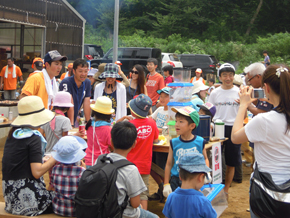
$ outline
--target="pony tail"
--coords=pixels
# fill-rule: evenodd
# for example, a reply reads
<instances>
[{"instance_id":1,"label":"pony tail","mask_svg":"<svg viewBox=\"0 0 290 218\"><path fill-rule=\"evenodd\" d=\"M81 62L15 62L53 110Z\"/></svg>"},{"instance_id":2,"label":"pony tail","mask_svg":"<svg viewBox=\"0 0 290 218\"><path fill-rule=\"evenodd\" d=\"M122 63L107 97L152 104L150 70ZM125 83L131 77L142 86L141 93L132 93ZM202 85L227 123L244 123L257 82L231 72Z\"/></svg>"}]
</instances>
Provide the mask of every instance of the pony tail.
<instances>
[{"instance_id":1,"label":"pony tail","mask_svg":"<svg viewBox=\"0 0 290 218\"><path fill-rule=\"evenodd\" d=\"M285 66L284 71L281 72L281 69L280 72L280 102L277 108L280 111L286 115L287 127L286 134L290 129L290 97L289 93L290 83L290 68Z\"/></svg>"}]
</instances>

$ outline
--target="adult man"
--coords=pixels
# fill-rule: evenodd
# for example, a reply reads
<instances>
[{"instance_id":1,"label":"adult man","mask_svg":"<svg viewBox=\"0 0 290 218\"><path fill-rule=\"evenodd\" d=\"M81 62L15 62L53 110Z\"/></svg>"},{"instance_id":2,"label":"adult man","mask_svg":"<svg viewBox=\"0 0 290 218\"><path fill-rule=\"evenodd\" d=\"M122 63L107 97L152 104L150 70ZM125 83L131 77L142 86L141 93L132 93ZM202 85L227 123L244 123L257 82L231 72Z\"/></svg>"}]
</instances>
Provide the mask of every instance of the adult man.
<instances>
[{"instance_id":1,"label":"adult man","mask_svg":"<svg viewBox=\"0 0 290 218\"><path fill-rule=\"evenodd\" d=\"M250 65L244 69L244 72L246 72L248 77L248 81L253 87L254 88L261 88L262 86L262 78L266 67L261 63L260 63L257 62ZM248 109L253 115L257 115L259 113L263 113L272 110L273 106L273 105L263 98L264 99L258 99L249 106Z\"/></svg>"},{"instance_id":2,"label":"adult man","mask_svg":"<svg viewBox=\"0 0 290 218\"><path fill-rule=\"evenodd\" d=\"M222 82L221 86L212 91L209 97L208 102L210 102L216 106L216 113L213 119L214 121L218 119L222 120L225 124L225 137L230 138L224 142L223 146L225 158L226 166L225 187L224 189L227 194L233 178L235 171L235 167L241 165L242 161L241 158L241 154L240 150L241 144L233 144L231 140L231 132L237 113L238 113L239 105L236 101L236 99L239 99L239 88L233 85L235 70L234 66L228 63L226 63L221 65L218 72L219 78Z\"/></svg>"},{"instance_id":3,"label":"adult man","mask_svg":"<svg viewBox=\"0 0 290 218\"><path fill-rule=\"evenodd\" d=\"M7 66L3 67L0 74L0 90L2 90L4 86L4 98L7 99L16 99L16 93L17 81L17 77L19 77L19 82L20 80L23 84L23 79L21 69L17 66L14 63L14 59L12 58L8 58L7 61ZM4 85L3 83L4 81Z\"/></svg>"},{"instance_id":4,"label":"adult man","mask_svg":"<svg viewBox=\"0 0 290 218\"><path fill-rule=\"evenodd\" d=\"M89 79L87 79L88 69L88 63L83 59L78 59L74 61L73 66L73 76L67 77L62 80L59 87L60 91L65 91L69 92L72 96L72 103L75 105L69 109L67 113L68 118L71 120L71 124L74 126L77 120L77 116L81 108L81 107L83 103L83 108L86 122L90 119L90 111L91 113L90 107L91 85L91 83Z\"/></svg>"},{"instance_id":5,"label":"adult man","mask_svg":"<svg viewBox=\"0 0 290 218\"><path fill-rule=\"evenodd\" d=\"M45 69L42 70L42 72L37 73L29 77L26 82L23 88L22 87L22 92L20 98L27 96L34 95L41 97L44 104L45 108L50 108L51 105L55 95L58 91L58 88L55 77L59 75L62 68L63 61L64 61L68 60L66 56L61 56L59 52L56 50L52 50L54 51L50 51L44 56Z\"/></svg>"},{"instance_id":6,"label":"adult man","mask_svg":"<svg viewBox=\"0 0 290 218\"><path fill-rule=\"evenodd\" d=\"M36 73L40 72L42 71L44 62L43 61L40 57L36 57L38 58L34 58L33 62L31 67L33 68L34 72L30 73L29 76L29 77L35 74Z\"/></svg>"},{"instance_id":7,"label":"adult man","mask_svg":"<svg viewBox=\"0 0 290 218\"><path fill-rule=\"evenodd\" d=\"M148 96L151 98L152 102L152 112L153 112L157 109L157 105L156 104L159 97L159 95L156 90L160 90L165 87L163 76L156 72L156 68L158 67L158 61L154 58L149 58L147 61L147 68L150 73L147 77L146 87L147 89Z\"/></svg>"},{"instance_id":8,"label":"adult man","mask_svg":"<svg viewBox=\"0 0 290 218\"><path fill-rule=\"evenodd\" d=\"M63 73L60 78L60 80L62 80L67 77L69 77L73 75L73 71L72 73L73 69L73 63L69 63L67 67L67 72Z\"/></svg>"}]
</instances>

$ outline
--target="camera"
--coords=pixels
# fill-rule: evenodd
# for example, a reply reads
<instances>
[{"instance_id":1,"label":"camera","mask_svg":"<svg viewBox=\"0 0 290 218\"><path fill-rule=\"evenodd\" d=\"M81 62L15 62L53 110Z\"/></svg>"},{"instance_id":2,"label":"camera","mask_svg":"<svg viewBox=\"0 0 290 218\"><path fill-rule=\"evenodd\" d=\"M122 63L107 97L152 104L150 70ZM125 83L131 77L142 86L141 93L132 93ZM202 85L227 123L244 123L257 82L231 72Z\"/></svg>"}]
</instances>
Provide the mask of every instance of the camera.
<instances>
[{"instance_id":1,"label":"camera","mask_svg":"<svg viewBox=\"0 0 290 218\"><path fill-rule=\"evenodd\" d=\"M252 92L252 98L261 99L261 98L265 98L265 94L263 89L259 88L254 88Z\"/></svg>"}]
</instances>

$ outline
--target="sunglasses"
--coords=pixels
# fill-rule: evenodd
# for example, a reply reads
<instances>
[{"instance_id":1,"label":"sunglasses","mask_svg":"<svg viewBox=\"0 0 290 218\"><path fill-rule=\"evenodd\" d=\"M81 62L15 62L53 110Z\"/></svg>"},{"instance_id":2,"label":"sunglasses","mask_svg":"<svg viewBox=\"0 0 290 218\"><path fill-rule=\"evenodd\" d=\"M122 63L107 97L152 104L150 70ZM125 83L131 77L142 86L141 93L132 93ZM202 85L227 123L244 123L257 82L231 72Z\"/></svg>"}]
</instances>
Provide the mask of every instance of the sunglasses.
<instances>
[{"instance_id":1,"label":"sunglasses","mask_svg":"<svg viewBox=\"0 0 290 218\"><path fill-rule=\"evenodd\" d=\"M132 73L137 74L140 72L136 71L133 71L132 69L131 73L134 74Z\"/></svg>"}]
</instances>

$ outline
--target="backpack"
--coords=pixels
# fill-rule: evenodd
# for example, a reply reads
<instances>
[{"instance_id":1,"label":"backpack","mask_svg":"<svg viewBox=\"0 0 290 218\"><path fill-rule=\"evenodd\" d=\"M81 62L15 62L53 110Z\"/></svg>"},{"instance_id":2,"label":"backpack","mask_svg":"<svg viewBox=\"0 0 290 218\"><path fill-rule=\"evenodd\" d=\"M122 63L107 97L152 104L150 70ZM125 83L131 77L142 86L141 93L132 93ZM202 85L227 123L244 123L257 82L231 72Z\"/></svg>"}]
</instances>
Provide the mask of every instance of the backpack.
<instances>
[{"instance_id":1,"label":"backpack","mask_svg":"<svg viewBox=\"0 0 290 218\"><path fill-rule=\"evenodd\" d=\"M117 176L117 170L122 167L134 164L125 159L114 162L112 159L106 155L101 155L98 159L97 164L86 170L83 173L79 183L78 189L75 195L76 217L79 218L121 218L126 207L128 202L128 194L121 205L118 204L118 199L116 182Z\"/></svg>"}]
</instances>

